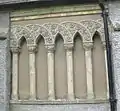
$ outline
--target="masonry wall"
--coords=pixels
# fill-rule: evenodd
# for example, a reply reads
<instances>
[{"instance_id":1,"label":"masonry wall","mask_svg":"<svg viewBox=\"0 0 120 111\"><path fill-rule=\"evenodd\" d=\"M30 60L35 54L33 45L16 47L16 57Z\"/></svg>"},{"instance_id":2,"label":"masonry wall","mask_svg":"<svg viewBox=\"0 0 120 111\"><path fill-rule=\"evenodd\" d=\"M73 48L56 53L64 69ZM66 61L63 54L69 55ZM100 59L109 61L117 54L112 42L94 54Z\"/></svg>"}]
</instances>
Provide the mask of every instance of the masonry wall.
<instances>
[{"instance_id":1,"label":"masonry wall","mask_svg":"<svg viewBox=\"0 0 120 111\"><path fill-rule=\"evenodd\" d=\"M110 35L112 43L112 47L113 67L115 80L116 96L118 101L117 102L117 111L120 111L120 2L111 2L109 5L109 17L112 24L113 30L114 31L110 32Z\"/></svg>"},{"instance_id":2,"label":"masonry wall","mask_svg":"<svg viewBox=\"0 0 120 111\"><path fill-rule=\"evenodd\" d=\"M9 13L5 12L0 12L0 111L9 111L9 96L8 96L10 91L9 88L10 78L9 80L10 74L10 60L9 45Z\"/></svg>"}]
</instances>

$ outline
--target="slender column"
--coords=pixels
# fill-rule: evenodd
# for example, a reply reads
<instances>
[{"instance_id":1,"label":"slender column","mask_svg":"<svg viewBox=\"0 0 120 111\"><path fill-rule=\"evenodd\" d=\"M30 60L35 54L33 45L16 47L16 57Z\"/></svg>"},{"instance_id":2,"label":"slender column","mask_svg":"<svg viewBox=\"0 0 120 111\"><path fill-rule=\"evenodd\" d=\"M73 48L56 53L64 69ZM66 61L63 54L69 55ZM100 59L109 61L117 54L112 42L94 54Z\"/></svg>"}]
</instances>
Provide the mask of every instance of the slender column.
<instances>
[{"instance_id":1,"label":"slender column","mask_svg":"<svg viewBox=\"0 0 120 111\"><path fill-rule=\"evenodd\" d=\"M70 100L74 100L74 90L73 77L73 54L72 50L73 48L73 44L67 44L69 45L65 45L66 53L67 67L67 73L68 87L68 99Z\"/></svg>"},{"instance_id":2,"label":"slender column","mask_svg":"<svg viewBox=\"0 0 120 111\"><path fill-rule=\"evenodd\" d=\"M35 63L35 58L36 46L30 46L28 47L29 51L29 67L30 81L30 98L31 100L35 100L36 98L36 76Z\"/></svg>"},{"instance_id":3,"label":"slender column","mask_svg":"<svg viewBox=\"0 0 120 111\"><path fill-rule=\"evenodd\" d=\"M108 75L108 70L107 61L107 57L106 53L107 55L106 50L106 43L105 42L101 43L103 44L104 50L105 63L105 69L106 77L107 89L107 99L109 99L109 86Z\"/></svg>"},{"instance_id":4,"label":"slender column","mask_svg":"<svg viewBox=\"0 0 120 111\"><path fill-rule=\"evenodd\" d=\"M47 45L46 47L48 52L47 53L48 69L48 99L50 100L54 100L55 98L55 94L54 81L54 45Z\"/></svg>"},{"instance_id":5,"label":"slender column","mask_svg":"<svg viewBox=\"0 0 120 111\"><path fill-rule=\"evenodd\" d=\"M12 99L14 100L18 100L19 96L18 98L18 64L19 60L18 62L19 57L18 59L19 53L19 48L11 48L12 54Z\"/></svg>"},{"instance_id":6,"label":"slender column","mask_svg":"<svg viewBox=\"0 0 120 111\"><path fill-rule=\"evenodd\" d=\"M85 50L85 57L86 65L86 69L87 83L87 98L89 99L93 99L94 97L93 84L93 77L92 64L92 54L91 50L93 46L93 43L84 43L83 46Z\"/></svg>"}]
</instances>

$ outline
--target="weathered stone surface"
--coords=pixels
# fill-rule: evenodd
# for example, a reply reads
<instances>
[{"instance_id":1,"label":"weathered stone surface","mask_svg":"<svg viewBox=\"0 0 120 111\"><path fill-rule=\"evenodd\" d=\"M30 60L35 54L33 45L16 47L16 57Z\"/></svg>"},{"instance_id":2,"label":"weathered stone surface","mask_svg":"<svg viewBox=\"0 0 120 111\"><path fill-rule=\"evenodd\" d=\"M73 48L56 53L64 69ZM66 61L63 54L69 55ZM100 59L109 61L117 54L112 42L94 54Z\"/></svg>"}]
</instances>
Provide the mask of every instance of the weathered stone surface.
<instances>
[{"instance_id":1,"label":"weathered stone surface","mask_svg":"<svg viewBox=\"0 0 120 111\"><path fill-rule=\"evenodd\" d=\"M0 38L7 38L9 34L8 35L9 31L9 14L4 12L1 12L0 15Z\"/></svg>"},{"instance_id":2,"label":"weathered stone surface","mask_svg":"<svg viewBox=\"0 0 120 111\"><path fill-rule=\"evenodd\" d=\"M120 31L117 29L119 29L119 25L116 26L116 22L118 24L120 24L120 2L115 2L117 3L113 3L109 4L109 13L110 11L109 16L111 21L113 25L113 27L115 30L115 31L111 33L110 38L111 36L112 45L113 65L114 70L115 84L116 92L116 96L118 100L117 107L117 111L120 111Z\"/></svg>"},{"instance_id":3,"label":"weathered stone surface","mask_svg":"<svg viewBox=\"0 0 120 111\"><path fill-rule=\"evenodd\" d=\"M9 56L8 51L8 40L7 39L5 40L0 40L0 111L8 111L9 105L8 107L9 98L8 94L9 95L8 93L9 91L9 86L8 88L9 84L8 86L9 81L8 80L9 75L8 71L9 73L8 69L9 65L8 67L9 62L8 57Z\"/></svg>"},{"instance_id":4,"label":"weathered stone surface","mask_svg":"<svg viewBox=\"0 0 120 111\"><path fill-rule=\"evenodd\" d=\"M120 30L120 2L113 2L109 4L109 10L110 14L109 12L110 19L112 22L112 24L115 30Z\"/></svg>"},{"instance_id":5,"label":"weathered stone surface","mask_svg":"<svg viewBox=\"0 0 120 111\"><path fill-rule=\"evenodd\" d=\"M9 82L8 78L10 77L10 64L8 63L10 63L9 59L10 61L9 47L8 49L9 44L8 40L9 38L8 39L9 35L9 13L7 13L3 12L5 13L0 13L0 111L8 111L9 109L9 104L8 106L9 102Z\"/></svg>"}]
</instances>

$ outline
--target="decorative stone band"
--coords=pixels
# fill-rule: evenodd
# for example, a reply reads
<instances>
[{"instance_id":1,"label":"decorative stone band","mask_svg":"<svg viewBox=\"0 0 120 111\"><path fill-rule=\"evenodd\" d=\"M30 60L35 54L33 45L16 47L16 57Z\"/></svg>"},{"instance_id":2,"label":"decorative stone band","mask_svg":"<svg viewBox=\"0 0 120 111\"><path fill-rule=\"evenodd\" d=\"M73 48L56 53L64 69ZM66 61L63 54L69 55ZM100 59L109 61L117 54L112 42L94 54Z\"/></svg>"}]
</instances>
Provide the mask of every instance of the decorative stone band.
<instances>
[{"instance_id":1,"label":"decorative stone band","mask_svg":"<svg viewBox=\"0 0 120 111\"><path fill-rule=\"evenodd\" d=\"M83 5L78 5L64 6L64 7L62 6L58 7L60 6L55 7L45 8L35 8L33 11L32 9L30 10L20 11L22 12L16 11L16 10L11 13L11 21L22 21L27 20L42 19L46 18L65 17L69 16L82 15L98 14L99 13L100 15L101 11L101 10L99 6L95 4L96 5L91 4L93 5L85 5L81 4Z\"/></svg>"},{"instance_id":2,"label":"decorative stone band","mask_svg":"<svg viewBox=\"0 0 120 111\"><path fill-rule=\"evenodd\" d=\"M37 47L35 46L28 46L29 54L29 67L30 81L30 98L31 100L35 100L36 98L36 74L35 61L35 54Z\"/></svg>"},{"instance_id":3,"label":"decorative stone band","mask_svg":"<svg viewBox=\"0 0 120 111\"><path fill-rule=\"evenodd\" d=\"M103 22L100 21L102 20L83 20L81 21L76 21L78 22L71 21L67 21L59 23L45 23L41 25L42 24L28 24L24 26L20 25L15 25L11 26L11 30L10 45L13 46L19 46L21 42L23 36L25 38L28 45L36 45L38 39L40 34L44 39L45 41L45 45L49 45L47 46L51 47L50 43L51 44L55 44L55 40L57 35L60 34L63 38L65 44L75 43L74 42L74 37L76 33L78 33L80 34L83 41L84 42L92 42L92 39L97 30L99 34L102 42L104 39L104 33L103 26Z\"/></svg>"},{"instance_id":4,"label":"decorative stone band","mask_svg":"<svg viewBox=\"0 0 120 111\"><path fill-rule=\"evenodd\" d=\"M92 73L93 75L92 66L92 54L91 50L93 46L93 43L83 43L83 46L85 50L85 59L86 63L85 61L86 65L86 69L87 83L87 95L88 99L93 99L94 97L93 84L93 77Z\"/></svg>"},{"instance_id":5,"label":"decorative stone band","mask_svg":"<svg viewBox=\"0 0 120 111\"><path fill-rule=\"evenodd\" d=\"M49 98L47 99L51 100L54 100L55 98L55 89L54 85L55 87L54 80L55 82L54 77L54 49L55 51L54 45L46 45L46 47L48 51L47 55L48 67L48 86L49 90L48 88L48 94Z\"/></svg>"},{"instance_id":6,"label":"decorative stone band","mask_svg":"<svg viewBox=\"0 0 120 111\"><path fill-rule=\"evenodd\" d=\"M74 87L73 74L73 54L72 50L73 48L73 44L65 44L66 53L67 67L67 77L68 83L67 81L68 85L68 99L70 100L74 100Z\"/></svg>"},{"instance_id":7,"label":"decorative stone band","mask_svg":"<svg viewBox=\"0 0 120 111\"><path fill-rule=\"evenodd\" d=\"M11 48L12 54L12 58L13 56L12 63L12 99L14 100L18 100L19 96L18 98L18 62L19 58L18 58L20 50L18 49L20 48L14 47Z\"/></svg>"}]
</instances>

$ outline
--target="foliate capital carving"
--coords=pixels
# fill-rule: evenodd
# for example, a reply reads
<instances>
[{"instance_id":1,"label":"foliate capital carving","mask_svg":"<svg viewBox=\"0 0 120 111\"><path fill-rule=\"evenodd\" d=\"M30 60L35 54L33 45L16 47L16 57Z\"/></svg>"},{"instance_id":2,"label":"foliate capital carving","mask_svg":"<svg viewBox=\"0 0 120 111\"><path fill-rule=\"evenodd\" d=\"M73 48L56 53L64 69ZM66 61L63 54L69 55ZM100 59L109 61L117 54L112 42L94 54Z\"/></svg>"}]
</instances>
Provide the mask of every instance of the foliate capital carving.
<instances>
[{"instance_id":1,"label":"foliate capital carving","mask_svg":"<svg viewBox=\"0 0 120 111\"><path fill-rule=\"evenodd\" d=\"M37 50L37 46L36 45L34 46L28 46L28 49L29 53L35 53Z\"/></svg>"},{"instance_id":2,"label":"foliate capital carving","mask_svg":"<svg viewBox=\"0 0 120 111\"><path fill-rule=\"evenodd\" d=\"M73 43L69 44L65 44L64 46L66 50L72 50L74 45L73 44Z\"/></svg>"},{"instance_id":3,"label":"foliate capital carving","mask_svg":"<svg viewBox=\"0 0 120 111\"><path fill-rule=\"evenodd\" d=\"M13 53L20 53L20 48L18 47L11 47L12 54Z\"/></svg>"},{"instance_id":4,"label":"foliate capital carving","mask_svg":"<svg viewBox=\"0 0 120 111\"><path fill-rule=\"evenodd\" d=\"M47 45L45 46L48 52L54 52L55 48L55 45L53 44L51 45Z\"/></svg>"},{"instance_id":5,"label":"foliate capital carving","mask_svg":"<svg viewBox=\"0 0 120 111\"><path fill-rule=\"evenodd\" d=\"M86 50L91 50L93 47L93 43L91 42L85 42L87 43L83 43L83 48Z\"/></svg>"}]
</instances>

